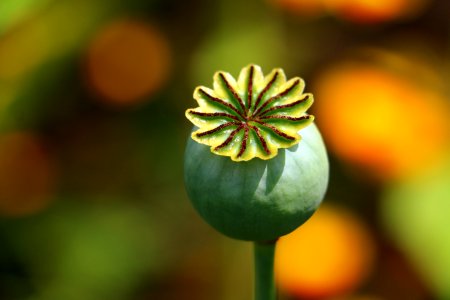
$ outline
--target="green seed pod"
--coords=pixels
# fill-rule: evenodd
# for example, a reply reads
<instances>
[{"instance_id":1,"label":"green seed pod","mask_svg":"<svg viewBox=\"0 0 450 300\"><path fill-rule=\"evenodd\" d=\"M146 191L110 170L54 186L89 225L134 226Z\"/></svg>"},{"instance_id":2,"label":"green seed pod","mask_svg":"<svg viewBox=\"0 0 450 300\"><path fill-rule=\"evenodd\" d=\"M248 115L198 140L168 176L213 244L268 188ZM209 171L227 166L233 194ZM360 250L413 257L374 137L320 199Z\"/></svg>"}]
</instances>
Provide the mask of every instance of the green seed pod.
<instances>
[{"instance_id":1,"label":"green seed pod","mask_svg":"<svg viewBox=\"0 0 450 300\"><path fill-rule=\"evenodd\" d=\"M185 155L184 175L187 193L197 211L209 224L227 236L238 239L256 241L264 241L273 240L292 231L306 221L318 207L323 198L328 182L328 162L325 147L319 132L312 122L314 117L305 113L314 100L312 94L303 94L304 84L303 80L297 77L287 81L283 71L279 69L274 70L265 78L259 66L249 65L241 71L237 81L228 73L219 72L214 75L214 90L203 87L196 88L193 96L199 104L198 108L186 110L186 116L195 126L186 148Z\"/></svg>"}]
</instances>

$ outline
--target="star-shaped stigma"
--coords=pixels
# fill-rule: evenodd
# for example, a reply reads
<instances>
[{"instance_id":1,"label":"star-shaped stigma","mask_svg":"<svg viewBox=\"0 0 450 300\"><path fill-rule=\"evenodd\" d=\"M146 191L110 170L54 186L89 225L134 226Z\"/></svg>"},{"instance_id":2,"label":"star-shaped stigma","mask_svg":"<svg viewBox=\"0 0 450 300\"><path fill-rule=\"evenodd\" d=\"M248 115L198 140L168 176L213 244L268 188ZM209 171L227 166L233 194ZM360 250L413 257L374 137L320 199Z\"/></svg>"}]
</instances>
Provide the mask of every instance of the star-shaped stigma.
<instances>
[{"instance_id":1,"label":"star-shaped stigma","mask_svg":"<svg viewBox=\"0 0 450 300\"><path fill-rule=\"evenodd\" d=\"M274 69L265 78L261 69L258 65L249 65L241 70L237 82L228 72L215 72L213 90L202 86L196 88L193 95L200 107L186 110L186 116L198 129L192 133L191 138L198 142L210 146L213 153L224 156L230 156L233 161L247 161L255 157L267 160L277 155L279 148L288 148L298 143L302 137L297 132L311 123L315 117L304 112L313 104L313 94L303 93L304 81L298 76L287 81L283 69Z\"/></svg>"}]
</instances>

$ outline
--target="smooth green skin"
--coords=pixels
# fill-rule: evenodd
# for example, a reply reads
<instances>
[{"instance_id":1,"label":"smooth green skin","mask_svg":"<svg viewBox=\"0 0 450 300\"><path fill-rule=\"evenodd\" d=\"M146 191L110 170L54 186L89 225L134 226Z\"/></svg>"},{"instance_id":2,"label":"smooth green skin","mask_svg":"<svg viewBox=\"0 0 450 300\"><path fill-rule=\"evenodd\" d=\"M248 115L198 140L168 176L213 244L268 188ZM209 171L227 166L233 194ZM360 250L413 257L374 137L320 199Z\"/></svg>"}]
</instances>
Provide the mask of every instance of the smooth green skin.
<instances>
[{"instance_id":1,"label":"smooth green skin","mask_svg":"<svg viewBox=\"0 0 450 300\"><path fill-rule=\"evenodd\" d=\"M209 147L198 143L189 138L187 144L185 155L184 176L187 193L197 211L209 224L220 232L232 238L253 241L270 241L289 233L305 222L316 210L324 197L328 182L329 166L325 147L320 134L313 123L299 132L303 138L299 144L287 149L280 149L277 156L269 160L252 159L246 162L234 162L230 158L216 155L210 152Z\"/></svg>"}]
</instances>

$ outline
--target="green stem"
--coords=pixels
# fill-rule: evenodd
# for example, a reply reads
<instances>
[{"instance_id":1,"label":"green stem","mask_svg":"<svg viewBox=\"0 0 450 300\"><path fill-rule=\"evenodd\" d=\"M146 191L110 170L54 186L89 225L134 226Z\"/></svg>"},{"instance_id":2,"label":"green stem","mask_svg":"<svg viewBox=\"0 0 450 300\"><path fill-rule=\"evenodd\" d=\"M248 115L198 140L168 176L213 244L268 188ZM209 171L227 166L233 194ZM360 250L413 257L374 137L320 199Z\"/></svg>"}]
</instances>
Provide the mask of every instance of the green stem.
<instances>
[{"instance_id":1,"label":"green stem","mask_svg":"<svg viewBox=\"0 0 450 300\"><path fill-rule=\"evenodd\" d=\"M255 276L255 291L254 300L276 300L276 290L274 280L274 258L276 241L272 241L270 242L254 242L254 254Z\"/></svg>"}]
</instances>

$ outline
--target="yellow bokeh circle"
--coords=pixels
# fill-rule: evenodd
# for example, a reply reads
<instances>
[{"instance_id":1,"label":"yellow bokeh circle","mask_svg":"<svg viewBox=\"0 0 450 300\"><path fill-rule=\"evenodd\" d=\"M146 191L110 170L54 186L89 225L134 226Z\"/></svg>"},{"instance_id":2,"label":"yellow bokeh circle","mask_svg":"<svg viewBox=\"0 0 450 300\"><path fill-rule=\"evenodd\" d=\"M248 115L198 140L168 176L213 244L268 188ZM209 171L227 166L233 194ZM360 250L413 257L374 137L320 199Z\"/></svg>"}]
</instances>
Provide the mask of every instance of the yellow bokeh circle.
<instances>
[{"instance_id":1,"label":"yellow bokeh circle","mask_svg":"<svg viewBox=\"0 0 450 300\"><path fill-rule=\"evenodd\" d=\"M321 74L315 83L315 111L318 123L331 150L344 160L369 170L371 175L381 179L398 179L409 175L437 162L447 148L450 124L448 100L437 90L432 88L418 76L419 65L407 76L394 68L391 69L370 63L356 62L347 62L333 66Z\"/></svg>"},{"instance_id":2,"label":"yellow bokeh circle","mask_svg":"<svg viewBox=\"0 0 450 300\"><path fill-rule=\"evenodd\" d=\"M272 4L288 12L296 14L304 17L313 16L320 16L329 13L338 17L355 23L372 24L397 20L414 17L421 13L424 9L429 0L269 0Z\"/></svg>"},{"instance_id":3,"label":"yellow bokeh circle","mask_svg":"<svg viewBox=\"0 0 450 300\"><path fill-rule=\"evenodd\" d=\"M424 7L427 1L425 0L322 0L329 11L345 19L359 23L377 23L395 20L417 15Z\"/></svg>"},{"instance_id":4,"label":"yellow bokeh circle","mask_svg":"<svg viewBox=\"0 0 450 300\"><path fill-rule=\"evenodd\" d=\"M310 220L291 233L279 239L276 250L275 261L275 271L277 283L282 291L299 297L314 298L322 298L342 295L356 289L370 274L374 259L375 248L373 239L364 223L347 210L324 204Z\"/></svg>"}]
</instances>

